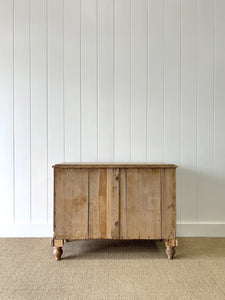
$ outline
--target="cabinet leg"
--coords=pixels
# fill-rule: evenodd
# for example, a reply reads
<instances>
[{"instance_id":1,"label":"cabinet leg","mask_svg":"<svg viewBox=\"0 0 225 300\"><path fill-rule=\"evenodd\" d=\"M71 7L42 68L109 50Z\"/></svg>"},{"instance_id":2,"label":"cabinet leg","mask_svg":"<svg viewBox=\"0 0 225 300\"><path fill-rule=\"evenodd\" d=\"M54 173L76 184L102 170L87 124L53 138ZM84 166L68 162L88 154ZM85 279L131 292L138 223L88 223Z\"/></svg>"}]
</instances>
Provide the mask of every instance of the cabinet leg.
<instances>
[{"instance_id":1,"label":"cabinet leg","mask_svg":"<svg viewBox=\"0 0 225 300\"><path fill-rule=\"evenodd\" d=\"M166 252L168 259L173 259L175 252L175 247L173 246L167 246L166 248Z\"/></svg>"},{"instance_id":2,"label":"cabinet leg","mask_svg":"<svg viewBox=\"0 0 225 300\"><path fill-rule=\"evenodd\" d=\"M53 247L53 254L55 258L56 261L61 260L61 258L63 251L62 246L63 248L64 240L58 240L54 238L53 237L51 244Z\"/></svg>"},{"instance_id":3,"label":"cabinet leg","mask_svg":"<svg viewBox=\"0 0 225 300\"><path fill-rule=\"evenodd\" d=\"M57 261L61 260L61 256L63 252L62 247L53 247L53 253L55 257L56 262Z\"/></svg>"},{"instance_id":4,"label":"cabinet leg","mask_svg":"<svg viewBox=\"0 0 225 300\"><path fill-rule=\"evenodd\" d=\"M166 251L165 251L168 258L169 259L171 260L171 258L172 260L175 254L175 247L177 244L177 243L176 239L168 239L166 240L165 241Z\"/></svg>"}]
</instances>

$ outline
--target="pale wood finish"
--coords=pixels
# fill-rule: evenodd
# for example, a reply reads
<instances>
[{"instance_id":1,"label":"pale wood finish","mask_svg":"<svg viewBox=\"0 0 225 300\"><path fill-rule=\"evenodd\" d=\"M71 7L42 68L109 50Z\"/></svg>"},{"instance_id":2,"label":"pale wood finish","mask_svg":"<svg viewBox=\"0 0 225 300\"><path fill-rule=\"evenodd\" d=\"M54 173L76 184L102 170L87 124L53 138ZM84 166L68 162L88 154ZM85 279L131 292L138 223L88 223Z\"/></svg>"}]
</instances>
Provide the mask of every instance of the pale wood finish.
<instances>
[{"instance_id":1,"label":"pale wood finish","mask_svg":"<svg viewBox=\"0 0 225 300\"><path fill-rule=\"evenodd\" d=\"M128 169L127 172L127 209L126 213L127 223L127 234L126 238L131 239L161 239L161 222L160 199L160 169Z\"/></svg>"},{"instance_id":2,"label":"pale wood finish","mask_svg":"<svg viewBox=\"0 0 225 300\"><path fill-rule=\"evenodd\" d=\"M164 169L161 163L158 168L149 166L156 166L156 164L145 165L141 164L130 165L126 168L122 167L126 164L93 164L91 168L88 163L88 168L83 165L78 169L78 164L73 165L69 164L64 164L54 168L55 175L54 212L54 237L53 242L55 259L60 259L62 254L61 249L65 240L82 239L164 239L166 246L166 253L169 259L173 258L175 252L176 240L176 166L166 164Z\"/></svg>"},{"instance_id":3,"label":"pale wood finish","mask_svg":"<svg viewBox=\"0 0 225 300\"><path fill-rule=\"evenodd\" d=\"M79 168L77 169L84 168L126 168L124 169L133 168L163 168L161 169L170 168L177 168L177 166L173 164L155 163L115 163L111 162L113 163L63 163L54 165L53 168Z\"/></svg>"},{"instance_id":4,"label":"pale wood finish","mask_svg":"<svg viewBox=\"0 0 225 300\"><path fill-rule=\"evenodd\" d=\"M175 239L176 237L176 173L175 169L164 169L166 170L161 170L161 190L162 194L161 199L162 211L162 238L165 239Z\"/></svg>"},{"instance_id":5,"label":"pale wood finish","mask_svg":"<svg viewBox=\"0 0 225 300\"><path fill-rule=\"evenodd\" d=\"M65 170L55 168L55 177L54 218L54 233L57 239L88 239L88 170L84 169L80 170L65 169Z\"/></svg>"},{"instance_id":6,"label":"pale wood finish","mask_svg":"<svg viewBox=\"0 0 225 300\"><path fill-rule=\"evenodd\" d=\"M88 191L89 197L89 232L88 237L91 239L97 239L106 238L107 222L106 209L107 209L106 205L107 195L107 169L90 169L89 172L89 193Z\"/></svg>"}]
</instances>

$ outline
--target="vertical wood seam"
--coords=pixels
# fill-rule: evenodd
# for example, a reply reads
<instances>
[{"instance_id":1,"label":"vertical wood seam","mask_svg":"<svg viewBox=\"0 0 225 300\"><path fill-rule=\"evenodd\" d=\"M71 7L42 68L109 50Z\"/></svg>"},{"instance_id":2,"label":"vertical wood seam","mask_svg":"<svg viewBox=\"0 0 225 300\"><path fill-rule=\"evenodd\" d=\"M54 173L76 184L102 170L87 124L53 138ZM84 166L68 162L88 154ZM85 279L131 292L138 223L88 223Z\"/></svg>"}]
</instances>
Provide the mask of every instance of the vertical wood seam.
<instances>
[{"instance_id":1,"label":"vertical wood seam","mask_svg":"<svg viewBox=\"0 0 225 300\"><path fill-rule=\"evenodd\" d=\"M89 203L90 205L89 201L89 197L90 193L89 194L90 184L90 175L89 177L90 173L89 175L90 171L89 173L90 169L87 169L88 173L88 200L87 198L88 202L88 223L87 234L89 239L89 222L90 224L89 219ZM80 170L82 170L81 168Z\"/></svg>"},{"instance_id":2,"label":"vertical wood seam","mask_svg":"<svg viewBox=\"0 0 225 300\"><path fill-rule=\"evenodd\" d=\"M128 238L128 233L127 218L127 169L125 169L126 177L126 238Z\"/></svg>"}]
</instances>

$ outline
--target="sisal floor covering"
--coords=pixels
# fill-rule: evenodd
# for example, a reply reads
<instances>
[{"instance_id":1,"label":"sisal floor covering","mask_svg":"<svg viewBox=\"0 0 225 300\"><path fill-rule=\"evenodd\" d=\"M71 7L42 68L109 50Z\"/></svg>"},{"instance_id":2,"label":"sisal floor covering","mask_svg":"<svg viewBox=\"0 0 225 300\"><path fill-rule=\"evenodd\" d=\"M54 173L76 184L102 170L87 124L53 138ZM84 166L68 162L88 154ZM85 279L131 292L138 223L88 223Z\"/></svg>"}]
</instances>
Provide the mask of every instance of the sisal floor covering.
<instances>
[{"instance_id":1,"label":"sisal floor covering","mask_svg":"<svg viewBox=\"0 0 225 300\"><path fill-rule=\"evenodd\" d=\"M53 257L49 239L23 238L25 239L0 239L1 256L0 261L0 300L6 300L13 299L17 300L24 299L34 300L83 299L87 300L130 299L138 300L151 299L164 299L225 300L225 238L178 238L179 245L175 259L171 261L167 260L164 251L164 243L159 241L73 241L64 245L63 261L56 262Z\"/></svg>"}]
</instances>

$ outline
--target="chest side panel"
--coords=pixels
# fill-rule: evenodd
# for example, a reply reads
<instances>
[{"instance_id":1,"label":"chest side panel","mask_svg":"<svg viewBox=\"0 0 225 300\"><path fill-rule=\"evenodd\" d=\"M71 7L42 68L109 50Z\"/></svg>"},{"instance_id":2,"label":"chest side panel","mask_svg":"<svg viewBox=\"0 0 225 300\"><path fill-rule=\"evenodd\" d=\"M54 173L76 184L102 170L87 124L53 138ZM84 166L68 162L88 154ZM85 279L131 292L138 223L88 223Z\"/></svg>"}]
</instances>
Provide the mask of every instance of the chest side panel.
<instances>
[{"instance_id":1,"label":"chest side panel","mask_svg":"<svg viewBox=\"0 0 225 300\"><path fill-rule=\"evenodd\" d=\"M172 239L176 238L176 169L163 169L165 170L161 170L162 192L162 238L165 239Z\"/></svg>"}]
</instances>

